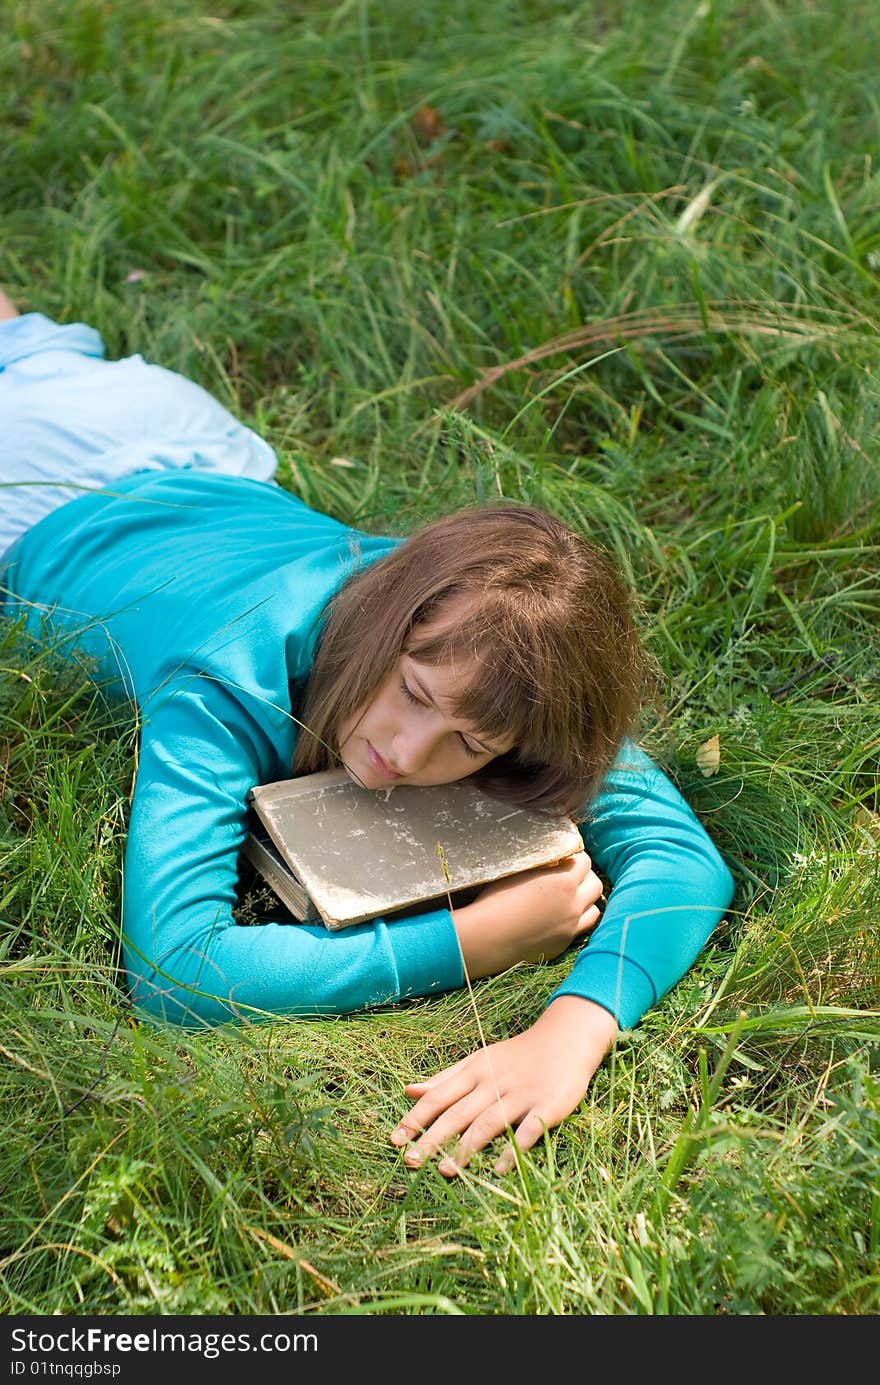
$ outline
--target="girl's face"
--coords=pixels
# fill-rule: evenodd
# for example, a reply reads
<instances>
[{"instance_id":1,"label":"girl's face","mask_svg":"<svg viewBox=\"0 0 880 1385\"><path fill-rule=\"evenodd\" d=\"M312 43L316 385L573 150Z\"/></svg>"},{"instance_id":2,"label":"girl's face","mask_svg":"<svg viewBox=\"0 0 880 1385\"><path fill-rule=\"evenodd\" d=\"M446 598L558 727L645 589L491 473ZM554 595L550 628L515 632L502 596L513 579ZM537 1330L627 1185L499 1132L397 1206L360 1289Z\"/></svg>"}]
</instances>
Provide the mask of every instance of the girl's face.
<instances>
[{"instance_id":1,"label":"girl's face","mask_svg":"<svg viewBox=\"0 0 880 1385\"><path fill-rule=\"evenodd\" d=\"M391 672L379 686L371 702L341 727L339 751L344 765L354 781L370 789L390 788L398 784L422 786L450 783L467 777L512 747L513 740L492 739L454 714L455 696L471 666L428 664L404 652Z\"/></svg>"}]
</instances>

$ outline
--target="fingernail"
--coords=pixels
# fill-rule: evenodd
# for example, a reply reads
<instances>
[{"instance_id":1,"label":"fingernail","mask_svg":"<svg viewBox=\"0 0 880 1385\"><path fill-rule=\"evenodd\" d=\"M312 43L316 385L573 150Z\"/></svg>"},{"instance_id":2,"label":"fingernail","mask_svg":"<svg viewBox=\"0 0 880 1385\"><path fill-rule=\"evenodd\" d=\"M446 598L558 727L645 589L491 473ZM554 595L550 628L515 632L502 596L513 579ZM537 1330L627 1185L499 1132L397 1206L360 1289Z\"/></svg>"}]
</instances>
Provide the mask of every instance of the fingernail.
<instances>
[{"instance_id":1,"label":"fingernail","mask_svg":"<svg viewBox=\"0 0 880 1385\"><path fill-rule=\"evenodd\" d=\"M408 1150L404 1156L404 1161L407 1166L412 1167L420 1167L423 1157L418 1150Z\"/></svg>"},{"instance_id":2,"label":"fingernail","mask_svg":"<svg viewBox=\"0 0 880 1385\"><path fill-rule=\"evenodd\" d=\"M410 1134L405 1127L399 1126L393 1130L390 1137L391 1141L397 1143L406 1143L410 1138Z\"/></svg>"},{"instance_id":3,"label":"fingernail","mask_svg":"<svg viewBox=\"0 0 880 1385\"><path fill-rule=\"evenodd\" d=\"M458 1165L452 1158L443 1158L438 1165L438 1171L445 1176L451 1176L457 1174L460 1170Z\"/></svg>"}]
</instances>

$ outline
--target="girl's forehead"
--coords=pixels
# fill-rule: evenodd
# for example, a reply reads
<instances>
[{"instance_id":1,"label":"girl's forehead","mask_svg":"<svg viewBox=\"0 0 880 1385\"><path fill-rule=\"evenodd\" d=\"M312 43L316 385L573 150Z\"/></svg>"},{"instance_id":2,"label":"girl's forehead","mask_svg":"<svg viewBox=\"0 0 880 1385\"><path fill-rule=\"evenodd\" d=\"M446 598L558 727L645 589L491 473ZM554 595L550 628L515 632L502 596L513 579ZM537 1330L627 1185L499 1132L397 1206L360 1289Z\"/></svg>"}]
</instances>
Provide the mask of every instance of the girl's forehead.
<instances>
[{"instance_id":1,"label":"girl's forehead","mask_svg":"<svg viewBox=\"0 0 880 1385\"><path fill-rule=\"evenodd\" d=\"M442 662L429 662L420 658L417 652L405 652L403 657L411 675L417 677L421 687L440 710L453 714L453 705L462 693L473 687L478 661L476 656L469 658L462 654L452 656Z\"/></svg>"},{"instance_id":2,"label":"girl's forehead","mask_svg":"<svg viewBox=\"0 0 880 1385\"><path fill-rule=\"evenodd\" d=\"M475 634L471 618L480 602L474 594L460 594L449 598L427 618L414 624L405 643L404 652L414 658L437 665L439 661L463 669L472 674L479 659L480 637Z\"/></svg>"}]
</instances>

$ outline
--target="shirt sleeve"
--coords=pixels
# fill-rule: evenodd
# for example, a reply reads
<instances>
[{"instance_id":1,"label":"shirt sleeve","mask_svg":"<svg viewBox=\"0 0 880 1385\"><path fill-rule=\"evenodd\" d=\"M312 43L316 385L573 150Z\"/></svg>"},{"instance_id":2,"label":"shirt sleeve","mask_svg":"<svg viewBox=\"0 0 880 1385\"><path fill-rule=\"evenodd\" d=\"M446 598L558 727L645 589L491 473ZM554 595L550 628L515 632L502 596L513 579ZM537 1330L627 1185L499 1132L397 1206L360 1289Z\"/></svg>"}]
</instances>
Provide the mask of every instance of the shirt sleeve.
<instances>
[{"instance_id":1,"label":"shirt sleeve","mask_svg":"<svg viewBox=\"0 0 880 1385\"><path fill-rule=\"evenodd\" d=\"M267 734L232 693L213 684L207 689L196 680L164 698L144 726L125 857L123 912L123 959L134 1005L148 1016L195 1028L229 1021L250 1022L279 1016L345 1013L463 985L463 965L451 914L443 908L387 922L381 919L333 932L322 926L271 921L256 925L240 925L234 919L239 855L247 828L246 793L265 774Z\"/></svg>"},{"instance_id":2,"label":"shirt sleeve","mask_svg":"<svg viewBox=\"0 0 880 1385\"><path fill-rule=\"evenodd\" d=\"M597 872L610 884L608 902L599 925L579 953L568 977L549 999L572 994L592 1000L612 1012L622 1029L631 1028L688 971L730 904L733 893L733 878L713 842L677 789L644 752L630 741L625 743L581 832Z\"/></svg>"}]
</instances>

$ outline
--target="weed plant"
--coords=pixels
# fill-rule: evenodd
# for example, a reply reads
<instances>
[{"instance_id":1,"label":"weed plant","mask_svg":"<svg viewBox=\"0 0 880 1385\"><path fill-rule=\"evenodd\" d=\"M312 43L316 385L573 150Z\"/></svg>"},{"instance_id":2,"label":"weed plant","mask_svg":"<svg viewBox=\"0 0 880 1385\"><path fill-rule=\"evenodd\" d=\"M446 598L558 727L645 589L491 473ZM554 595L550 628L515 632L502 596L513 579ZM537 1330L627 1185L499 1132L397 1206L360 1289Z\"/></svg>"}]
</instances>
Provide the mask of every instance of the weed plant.
<instances>
[{"instance_id":1,"label":"weed plant","mask_svg":"<svg viewBox=\"0 0 880 1385\"><path fill-rule=\"evenodd\" d=\"M277 448L282 482L309 503L370 531L404 533L445 509L501 495L546 504L617 554L635 588L659 683L640 734L692 803L736 875L734 906L694 968L612 1052L579 1110L501 1180L484 1154L456 1181L406 1169L386 1136L407 1104L401 1084L472 1051L480 1031L467 993L336 1020L293 1020L189 1035L136 1021L117 970L121 861L137 741L132 709L107 704L83 668L64 666L8 620L0 628L0 947L5 1138L0 1149L0 1303L8 1314L860 1315L880 1310L880 947L880 792L878 387L880 290L879 6L732 0L562 4L555 0L217 1L3 0L0 46L0 283L22 308L95 324L113 356L135 352L199 380ZM489 1042L532 1023L571 957L478 983L473 998ZM718 736L714 773L698 752ZM242 899L242 920L260 913L255 893Z\"/></svg>"}]
</instances>

